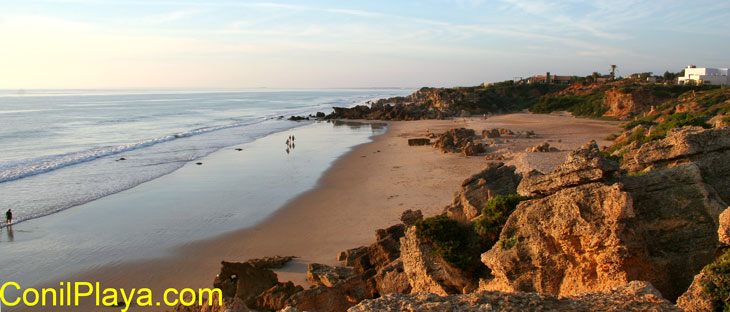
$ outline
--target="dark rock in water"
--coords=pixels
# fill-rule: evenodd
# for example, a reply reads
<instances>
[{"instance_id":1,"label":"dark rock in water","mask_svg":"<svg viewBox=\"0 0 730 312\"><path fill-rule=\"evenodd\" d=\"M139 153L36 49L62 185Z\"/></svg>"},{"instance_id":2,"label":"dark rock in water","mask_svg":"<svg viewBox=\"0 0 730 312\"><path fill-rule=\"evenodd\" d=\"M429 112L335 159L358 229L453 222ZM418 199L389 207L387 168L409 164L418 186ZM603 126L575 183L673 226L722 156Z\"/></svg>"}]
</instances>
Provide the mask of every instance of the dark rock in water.
<instances>
[{"instance_id":1,"label":"dark rock in water","mask_svg":"<svg viewBox=\"0 0 730 312\"><path fill-rule=\"evenodd\" d=\"M299 116L292 116L287 120L293 121L310 120L309 117Z\"/></svg>"},{"instance_id":2,"label":"dark rock in water","mask_svg":"<svg viewBox=\"0 0 730 312\"><path fill-rule=\"evenodd\" d=\"M244 149L241 148L237 148L234 150L238 151L242 151Z\"/></svg>"},{"instance_id":3,"label":"dark rock in water","mask_svg":"<svg viewBox=\"0 0 730 312\"><path fill-rule=\"evenodd\" d=\"M324 118L326 116L325 113L321 112L317 112L316 115L317 118Z\"/></svg>"},{"instance_id":4,"label":"dark rock in water","mask_svg":"<svg viewBox=\"0 0 730 312\"><path fill-rule=\"evenodd\" d=\"M430 145L430 139L426 138L415 138L411 139L408 139L408 145L411 146L417 146Z\"/></svg>"},{"instance_id":5,"label":"dark rock in water","mask_svg":"<svg viewBox=\"0 0 730 312\"><path fill-rule=\"evenodd\" d=\"M285 116L280 116L276 118L280 120L283 119L284 117Z\"/></svg>"},{"instance_id":6,"label":"dark rock in water","mask_svg":"<svg viewBox=\"0 0 730 312\"><path fill-rule=\"evenodd\" d=\"M203 165L203 163L201 162L197 162L196 165Z\"/></svg>"},{"instance_id":7,"label":"dark rock in water","mask_svg":"<svg viewBox=\"0 0 730 312\"><path fill-rule=\"evenodd\" d=\"M122 157L117 160L118 161L123 161L127 159L123 157Z\"/></svg>"}]
</instances>

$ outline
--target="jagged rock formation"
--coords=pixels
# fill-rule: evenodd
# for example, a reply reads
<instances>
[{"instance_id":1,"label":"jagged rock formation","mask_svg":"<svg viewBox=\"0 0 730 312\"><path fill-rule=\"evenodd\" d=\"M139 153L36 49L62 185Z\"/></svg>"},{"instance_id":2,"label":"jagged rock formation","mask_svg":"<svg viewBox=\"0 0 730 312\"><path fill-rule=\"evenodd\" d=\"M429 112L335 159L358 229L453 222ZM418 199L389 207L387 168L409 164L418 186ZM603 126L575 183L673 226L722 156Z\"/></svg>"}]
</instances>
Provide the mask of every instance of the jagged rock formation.
<instances>
[{"instance_id":1,"label":"jagged rock formation","mask_svg":"<svg viewBox=\"0 0 730 312\"><path fill-rule=\"evenodd\" d=\"M442 295L466 293L465 289L470 289L474 288L474 283L464 272L451 266L439 256L435 254L434 249L431 245L425 243L416 236L416 231L415 227L409 227L405 235L401 240L401 259L403 263L405 273L412 288L411 293L425 292Z\"/></svg>"},{"instance_id":2,"label":"jagged rock formation","mask_svg":"<svg viewBox=\"0 0 730 312\"><path fill-rule=\"evenodd\" d=\"M474 311L599 311L682 311L663 298L649 283L636 281L601 292L588 293L564 298L557 298L546 294L530 293L514 293L486 292L462 295L438 296L433 294L423 293L409 295L397 294L387 295L377 299L366 300L348 310L349 312L380 311L405 311L409 312L428 311L461 311L465 312Z\"/></svg>"},{"instance_id":3,"label":"jagged rock formation","mask_svg":"<svg viewBox=\"0 0 730 312\"><path fill-rule=\"evenodd\" d=\"M382 103L375 103L370 106L359 105L351 108L334 107L334 112L325 117L325 119L356 119L379 120L406 120L404 121L427 119L444 119L453 115L453 112L415 105L409 105L397 104L393 105Z\"/></svg>"},{"instance_id":4,"label":"jagged rock formation","mask_svg":"<svg viewBox=\"0 0 730 312\"><path fill-rule=\"evenodd\" d=\"M518 186L518 192L523 195L545 197L521 203L508 220L501 234L500 239L517 239L516 245L511 249L493 248L481 256L496 278L482 283L483 288L513 291L535 291L561 295L604 289L634 280L646 280L656 286L666 298L674 301L690 284L695 273L711 261L717 244L718 217L726 206L697 164L687 164L655 169L639 175L617 177L617 163L604 159L593 142L569 155L565 163L549 175L529 173ZM669 146L666 141L658 146Z\"/></svg>"},{"instance_id":5,"label":"jagged rock formation","mask_svg":"<svg viewBox=\"0 0 730 312\"><path fill-rule=\"evenodd\" d=\"M520 195L527 196L543 196L552 194L561 189L591 182L598 181L612 177L619 168L618 163L608 160L601 156L601 153L595 141L591 141L590 143L581 147L567 156L566 161L551 173L547 175L535 170L528 172L524 177L522 183L518 186L517 191Z\"/></svg>"},{"instance_id":6,"label":"jagged rock formation","mask_svg":"<svg viewBox=\"0 0 730 312\"><path fill-rule=\"evenodd\" d=\"M322 264L314 263L308 264L307 280L315 286L322 285L328 287L334 287L335 284L354 275L354 271L352 268L344 267L334 267Z\"/></svg>"},{"instance_id":7,"label":"jagged rock formation","mask_svg":"<svg viewBox=\"0 0 730 312\"><path fill-rule=\"evenodd\" d=\"M437 136L435 141L432 147L440 149L443 153L460 153L466 156L473 156L486 151L482 143L475 143L476 135L473 129L458 128L449 130Z\"/></svg>"},{"instance_id":8,"label":"jagged rock formation","mask_svg":"<svg viewBox=\"0 0 730 312\"><path fill-rule=\"evenodd\" d=\"M698 127L687 127L670 130L665 139L649 142L635 148L626 151L621 167L632 173L638 172L650 167L654 168L672 166L685 163L694 163L699 167L704 181L718 191L720 196L726 203L730 203L730 192L724 191L730 189L730 146L730 129L705 129Z\"/></svg>"},{"instance_id":9,"label":"jagged rock formation","mask_svg":"<svg viewBox=\"0 0 730 312\"><path fill-rule=\"evenodd\" d=\"M605 117L613 117L618 119L627 120L639 114L649 111L653 105L659 105L666 100L663 101L653 96L653 92L647 89L640 88L628 93L623 93L618 91L614 88L605 92L604 105L608 107L608 110L602 115Z\"/></svg>"},{"instance_id":10,"label":"jagged rock formation","mask_svg":"<svg viewBox=\"0 0 730 312\"><path fill-rule=\"evenodd\" d=\"M411 146L420 146L429 145L431 144L430 139L426 138L411 138L413 139L408 139L408 145Z\"/></svg>"},{"instance_id":11,"label":"jagged rock formation","mask_svg":"<svg viewBox=\"0 0 730 312\"><path fill-rule=\"evenodd\" d=\"M531 148L527 148L525 152L556 152L560 151L556 148L550 146L548 142L544 142L540 144Z\"/></svg>"},{"instance_id":12,"label":"jagged rock formation","mask_svg":"<svg viewBox=\"0 0 730 312\"><path fill-rule=\"evenodd\" d=\"M449 217L463 222L470 221L479 216L486 202L498 195L514 194L521 180L521 176L515 173L516 167L512 166L506 166L502 163L490 163L484 170L468 178L462 182L462 189L455 196L451 205L447 206L444 211Z\"/></svg>"}]
</instances>

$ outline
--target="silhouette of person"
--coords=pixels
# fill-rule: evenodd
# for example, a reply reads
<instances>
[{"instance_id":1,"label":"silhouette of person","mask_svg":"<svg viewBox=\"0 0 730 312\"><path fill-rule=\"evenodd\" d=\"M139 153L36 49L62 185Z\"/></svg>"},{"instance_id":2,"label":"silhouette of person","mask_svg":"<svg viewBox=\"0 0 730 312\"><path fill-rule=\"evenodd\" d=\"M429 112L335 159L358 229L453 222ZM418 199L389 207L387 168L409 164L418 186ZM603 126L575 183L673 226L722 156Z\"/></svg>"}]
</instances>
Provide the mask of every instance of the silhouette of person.
<instances>
[{"instance_id":1,"label":"silhouette of person","mask_svg":"<svg viewBox=\"0 0 730 312\"><path fill-rule=\"evenodd\" d=\"M12 221L12 219L13 215L11 209L8 209L6 213L6 221L9 225Z\"/></svg>"}]
</instances>

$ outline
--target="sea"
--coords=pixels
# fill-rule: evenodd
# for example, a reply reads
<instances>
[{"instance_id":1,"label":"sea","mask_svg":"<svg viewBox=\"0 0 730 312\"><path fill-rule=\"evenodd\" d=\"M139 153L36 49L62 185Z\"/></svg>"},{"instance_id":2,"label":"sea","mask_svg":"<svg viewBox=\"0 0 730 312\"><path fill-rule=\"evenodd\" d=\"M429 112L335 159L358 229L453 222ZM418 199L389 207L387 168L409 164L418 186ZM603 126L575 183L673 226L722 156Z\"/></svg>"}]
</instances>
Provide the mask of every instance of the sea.
<instances>
[{"instance_id":1,"label":"sea","mask_svg":"<svg viewBox=\"0 0 730 312\"><path fill-rule=\"evenodd\" d=\"M413 90L389 89L276 90L270 89L218 90L146 89L111 90L0 90L0 212L12 208L15 224L46 216L114 194L168 174L193 161L225 147L250 142L274 133L283 132L309 123L288 121L289 116L314 114L318 112L330 113L333 106L352 106L376 99L409 94Z\"/></svg>"}]
</instances>

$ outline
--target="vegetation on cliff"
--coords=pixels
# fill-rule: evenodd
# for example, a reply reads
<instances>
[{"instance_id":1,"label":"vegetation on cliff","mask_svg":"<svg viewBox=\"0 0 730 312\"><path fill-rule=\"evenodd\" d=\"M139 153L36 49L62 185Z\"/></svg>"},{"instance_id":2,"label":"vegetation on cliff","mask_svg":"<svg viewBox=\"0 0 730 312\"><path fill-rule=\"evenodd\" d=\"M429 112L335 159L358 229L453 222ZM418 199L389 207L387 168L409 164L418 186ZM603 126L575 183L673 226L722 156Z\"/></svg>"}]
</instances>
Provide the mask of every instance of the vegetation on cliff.
<instances>
[{"instance_id":1,"label":"vegetation on cliff","mask_svg":"<svg viewBox=\"0 0 730 312\"><path fill-rule=\"evenodd\" d=\"M424 241L433 245L439 255L446 261L453 266L467 272L475 273L482 270L484 267L481 263L479 258L484 249L482 241L471 227L464 225L455 220L443 215L442 214L416 222L416 235Z\"/></svg>"},{"instance_id":2,"label":"vegetation on cliff","mask_svg":"<svg viewBox=\"0 0 730 312\"><path fill-rule=\"evenodd\" d=\"M730 302L728 302L728 298L730 298L730 250L727 250L712 263L708 265L703 269L708 278L707 282L702 284L703 290L715 304L716 311L721 311L730 312Z\"/></svg>"},{"instance_id":3,"label":"vegetation on cliff","mask_svg":"<svg viewBox=\"0 0 730 312\"><path fill-rule=\"evenodd\" d=\"M482 213L478 218L473 221L473 225L476 232L484 238L487 242L486 244L489 249L491 247L496 243L503 228L508 218L520 202L530 199L529 197L522 196L515 194L508 195L499 195L488 201L482 211Z\"/></svg>"}]
</instances>

